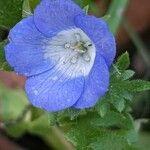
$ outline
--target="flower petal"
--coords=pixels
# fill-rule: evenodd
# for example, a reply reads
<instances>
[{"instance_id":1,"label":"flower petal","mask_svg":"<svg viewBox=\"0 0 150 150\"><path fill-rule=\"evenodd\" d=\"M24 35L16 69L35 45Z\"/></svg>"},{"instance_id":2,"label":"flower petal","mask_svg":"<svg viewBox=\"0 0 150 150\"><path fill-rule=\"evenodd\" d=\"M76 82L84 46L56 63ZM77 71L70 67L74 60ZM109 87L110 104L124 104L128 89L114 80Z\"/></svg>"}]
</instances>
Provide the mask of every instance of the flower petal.
<instances>
[{"instance_id":1,"label":"flower petal","mask_svg":"<svg viewBox=\"0 0 150 150\"><path fill-rule=\"evenodd\" d=\"M80 109L91 107L95 105L99 98L103 96L106 92L109 84L109 73L108 68L106 64L104 59L100 56L97 56L95 62L95 63L91 71L91 72L85 81L85 86L84 91L82 95L75 105L73 107Z\"/></svg>"},{"instance_id":2,"label":"flower petal","mask_svg":"<svg viewBox=\"0 0 150 150\"><path fill-rule=\"evenodd\" d=\"M78 15L77 17L76 15L75 22L76 26L80 28L89 36L96 46L97 49L100 54L104 57L107 64L109 66L111 65L116 53L116 46L114 37L111 32L110 34L107 24L101 19L93 16Z\"/></svg>"},{"instance_id":3,"label":"flower petal","mask_svg":"<svg viewBox=\"0 0 150 150\"><path fill-rule=\"evenodd\" d=\"M34 15L34 20L36 25L38 29L48 37L51 37L55 35L59 32L61 31L75 26L74 23L74 18L76 15L83 14L83 12L81 8L70 0L43 0L37 7L35 10Z\"/></svg>"},{"instance_id":4,"label":"flower petal","mask_svg":"<svg viewBox=\"0 0 150 150\"><path fill-rule=\"evenodd\" d=\"M50 112L54 111L58 111L69 107L73 105L79 98L83 91L84 79L84 77L80 77L72 79L69 78L65 76L60 72L57 70L53 69L53 70L43 73L34 77L31 77L27 80L26 85L26 90L27 96L33 105L40 108L44 109ZM66 72L70 70L68 69L67 69Z\"/></svg>"},{"instance_id":5,"label":"flower petal","mask_svg":"<svg viewBox=\"0 0 150 150\"><path fill-rule=\"evenodd\" d=\"M46 44L46 37L43 36L36 28L33 21L33 17L29 17L25 19L24 19L20 22L12 29L11 30L9 34L10 42L5 48L5 52L6 58L8 62L14 69L17 73L27 76L29 76L41 73L47 70L52 68L54 65L50 60L46 60L44 57L44 47Z\"/></svg>"}]
</instances>

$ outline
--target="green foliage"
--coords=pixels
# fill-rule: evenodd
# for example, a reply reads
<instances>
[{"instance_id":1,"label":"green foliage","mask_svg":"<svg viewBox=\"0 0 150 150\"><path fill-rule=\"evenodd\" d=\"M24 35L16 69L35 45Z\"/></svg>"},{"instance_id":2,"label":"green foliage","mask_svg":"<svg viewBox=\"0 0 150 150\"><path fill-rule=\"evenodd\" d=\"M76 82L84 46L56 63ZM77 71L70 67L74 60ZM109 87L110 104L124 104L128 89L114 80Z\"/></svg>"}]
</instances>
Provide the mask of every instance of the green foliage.
<instances>
[{"instance_id":1,"label":"green foliage","mask_svg":"<svg viewBox=\"0 0 150 150\"><path fill-rule=\"evenodd\" d=\"M128 150L132 148L132 146L127 142L128 138L127 139L128 135L132 136L132 132L131 134L130 131L123 131L119 130L121 131L103 130L100 132L101 136L95 140L96 141L92 143L88 146L94 150Z\"/></svg>"},{"instance_id":2,"label":"green foliage","mask_svg":"<svg viewBox=\"0 0 150 150\"><path fill-rule=\"evenodd\" d=\"M111 15L111 17L108 21L109 26L111 31L115 34L116 34L119 26L121 24L123 12L124 12L127 6L128 2L128 0L112 0L111 4L107 13L107 14Z\"/></svg>"},{"instance_id":3,"label":"green foliage","mask_svg":"<svg viewBox=\"0 0 150 150\"><path fill-rule=\"evenodd\" d=\"M125 52L124 54L119 57L116 63L116 66L118 70L124 70L128 68L130 64L129 56L128 52Z\"/></svg>"},{"instance_id":4,"label":"green foliage","mask_svg":"<svg viewBox=\"0 0 150 150\"><path fill-rule=\"evenodd\" d=\"M40 0L24 0L23 2L22 13L22 17L26 17L30 15L32 15L33 12L35 8L40 2Z\"/></svg>"},{"instance_id":5,"label":"green foliage","mask_svg":"<svg viewBox=\"0 0 150 150\"><path fill-rule=\"evenodd\" d=\"M10 124L6 126L6 131L8 135L14 138L18 138L24 135L26 133L24 132L28 132L27 131L28 122L22 121L12 124Z\"/></svg>"},{"instance_id":6,"label":"green foliage","mask_svg":"<svg viewBox=\"0 0 150 150\"><path fill-rule=\"evenodd\" d=\"M83 9L87 15L89 10L89 5L85 6Z\"/></svg>"},{"instance_id":7,"label":"green foliage","mask_svg":"<svg viewBox=\"0 0 150 150\"><path fill-rule=\"evenodd\" d=\"M130 143L132 143L136 141L136 132L134 132L133 126L131 118L127 115L125 114L124 116L118 113L112 112L108 113L105 117L101 118L97 113L93 112L89 112L85 115L81 115L77 118L75 120L71 120L64 117L63 118L60 122L60 127L63 127L65 134L67 139L73 143L79 150L84 150L91 149L91 148L95 150L99 147L105 150L109 149L114 150L121 150L121 149L126 147L130 147Z\"/></svg>"},{"instance_id":8,"label":"green foliage","mask_svg":"<svg viewBox=\"0 0 150 150\"><path fill-rule=\"evenodd\" d=\"M61 112L55 113L46 113L41 110L30 107L25 112L28 103L21 91L10 91L4 88L0 92L1 113L0 114L6 126L6 130L8 134L14 137L20 137L26 132L40 136L45 140L56 147L56 149L66 149L66 145L60 142L57 134L63 136L57 127L59 127L64 132L66 139L72 143L77 149L82 150L96 150L100 149L107 150L107 149L114 150L124 150L128 149L135 150L134 144L137 140L137 133L134 128L133 120L129 113L130 104L132 101L133 93L148 90L150 89L150 84L148 81L136 80L130 80L134 74L134 72L130 70L126 70L130 63L129 61L127 52L121 56L116 63L112 66L111 70L110 85L109 89L105 96L100 100L94 108L81 110L72 109L68 109Z\"/></svg>"},{"instance_id":9,"label":"green foliage","mask_svg":"<svg viewBox=\"0 0 150 150\"><path fill-rule=\"evenodd\" d=\"M26 109L28 109L28 102L23 91L21 90L13 90L3 87L5 86L0 85L0 118L6 123L4 124L8 127L6 129L8 134L14 137L20 137L26 130L27 123L30 117L30 114L25 114Z\"/></svg>"},{"instance_id":10,"label":"green foliage","mask_svg":"<svg viewBox=\"0 0 150 150\"><path fill-rule=\"evenodd\" d=\"M0 70L2 70L4 61L5 61L4 51L3 48L5 44L5 40L4 42L1 42L0 45Z\"/></svg>"},{"instance_id":11,"label":"green foliage","mask_svg":"<svg viewBox=\"0 0 150 150\"><path fill-rule=\"evenodd\" d=\"M7 70L5 71L10 70L11 70L11 69L8 63L6 62L5 57L4 51L4 47L7 42L8 41L2 41L4 42L0 42L0 70Z\"/></svg>"},{"instance_id":12,"label":"green foliage","mask_svg":"<svg viewBox=\"0 0 150 150\"><path fill-rule=\"evenodd\" d=\"M0 26L3 26L9 28L13 27L20 19L21 21L22 15L22 6L23 0L0 0Z\"/></svg>"},{"instance_id":13,"label":"green foliage","mask_svg":"<svg viewBox=\"0 0 150 150\"><path fill-rule=\"evenodd\" d=\"M88 5L90 5L88 4L92 1L90 0L75 0L75 2L83 8Z\"/></svg>"},{"instance_id":14,"label":"green foliage","mask_svg":"<svg viewBox=\"0 0 150 150\"><path fill-rule=\"evenodd\" d=\"M133 120L129 112L131 103L133 98L133 94L136 92L142 92L140 91L150 90L150 82L146 81L138 80L131 80L134 74L133 70L125 70L130 66L129 56L127 52L120 56L116 63L112 66L111 70L110 85L109 89L105 96L98 102L95 108L78 111L71 113L71 110L58 113L57 120L58 124L63 130L65 134L67 139L75 145L79 150L83 149L84 150L91 149L96 150L101 149L106 150L108 149L115 150L138 149L133 145L137 140L137 133L134 128ZM74 118L73 116L74 113Z\"/></svg>"},{"instance_id":15,"label":"green foliage","mask_svg":"<svg viewBox=\"0 0 150 150\"><path fill-rule=\"evenodd\" d=\"M0 115L4 121L7 120L5 121L12 119L10 120L14 120L19 117L19 116L28 104L28 102L26 98L25 99L25 94L20 90L13 90L7 89L0 85L0 90L1 88L0 93Z\"/></svg>"}]
</instances>

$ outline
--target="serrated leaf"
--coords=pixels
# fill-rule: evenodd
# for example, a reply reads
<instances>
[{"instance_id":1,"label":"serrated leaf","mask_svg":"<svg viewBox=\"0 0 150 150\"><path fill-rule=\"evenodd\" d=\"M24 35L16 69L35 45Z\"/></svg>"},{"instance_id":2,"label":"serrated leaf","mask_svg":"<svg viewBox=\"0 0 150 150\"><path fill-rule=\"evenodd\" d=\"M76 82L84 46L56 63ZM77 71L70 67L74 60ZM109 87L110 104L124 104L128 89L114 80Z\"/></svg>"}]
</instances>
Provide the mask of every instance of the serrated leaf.
<instances>
[{"instance_id":1,"label":"serrated leaf","mask_svg":"<svg viewBox=\"0 0 150 150\"><path fill-rule=\"evenodd\" d=\"M135 72L131 70L128 70L124 71L121 75L122 79L125 80L129 79L134 76Z\"/></svg>"},{"instance_id":2,"label":"serrated leaf","mask_svg":"<svg viewBox=\"0 0 150 150\"><path fill-rule=\"evenodd\" d=\"M57 113L57 119L60 121L64 119L65 118L71 120L77 120L75 119L79 116L81 116L86 114L86 110L84 109L80 110L71 108L64 110Z\"/></svg>"},{"instance_id":3,"label":"serrated leaf","mask_svg":"<svg viewBox=\"0 0 150 150\"><path fill-rule=\"evenodd\" d=\"M57 124L57 114L53 113L49 113L48 116L49 125L52 126L58 125Z\"/></svg>"},{"instance_id":4,"label":"serrated leaf","mask_svg":"<svg viewBox=\"0 0 150 150\"><path fill-rule=\"evenodd\" d=\"M129 93L131 92L125 91L122 93L122 97L126 100L132 101L133 97L133 94Z\"/></svg>"},{"instance_id":5,"label":"serrated leaf","mask_svg":"<svg viewBox=\"0 0 150 150\"><path fill-rule=\"evenodd\" d=\"M117 131L118 135L119 133L121 138L124 138L124 142L128 143L128 137L127 139L128 131L129 130L133 129L133 125L132 120L129 119L131 118L126 115L122 116L121 114L114 115L113 114L112 112L106 116L105 116L102 118L97 114L93 112L89 112L88 114L81 116L80 116L75 120L69 120L65 119L60 121L64 122L59 124L61 124L61 128L63 129L66 136L67 140L71 142L75 145L77 149L81 149L85 150L89 148L90 147L90 143L94 143L96 140L101 139L104 137L105 137L105 142L110 140L108 134L109 136L109 132L115 134L115 138L118 139L118 137L116 134ZM111 131L111 126L112 128L115 124L116 126L120 128L113 128ZM117 145L117 144L111 143L113 144L115 144L111 146ZM110 119L111 115L113 117ZM124 128L125 130L122 129ZM121 120L120 118L121 116ZM107 134L107 138L106 136Z\"/></svg>"},{"instance_id":6,"label":"serrated leaf","mask_svg":"<svg viewBox=\"0 0 150 150\"><path fill-rule=\"evenodd\" d=\"M109 111L104 117L98 117L91 121L92 126L95 126L103 128L105 127L109 128L113 127L114 128L129 129L133 129L133 123L131 118L126 114L122 114L118 112L113 111Z\"/></svg>"},{"instance_id":7,"label":"serrated leaf","mask_svg":"<svg viewBox=\"0 0 150 150\"><path fill-rule=\"evenodd\" d=\"M128 52L126 52L123 54L117 59L116 66L119 70L125 70L129 67L130 63L129 55Z\"/></svg>"},{"instance_id":8,"label":"serrated leaf","mask_svg":"<svg viewBox=\"0 0 150 150\"><path fill-rule=\"evenodd\" d=\"M138 92L140 92L150 90L150 81L138 80L133 80L131 81L125 82L124 85L127 91Z\"/></svg>"},{"instance_id":9,"label":"serrated leaf","mask_svg":"<svg viewBox=\"0 0 150 150\"><path fill-rule=\"evenodd\" d=\"M1 0L0 3L0 26L4 26L8 28L10 28L14 26L20 19L21 21L22 15L22 6L23 0L12 0L14 1L6 0Z\"/></svg>"},{"instance_id":10,"label":"serrated leaf","mask_svg":"<svg viewBox=\"0 0 150 150\"><path fill-rule=\"evenodd\" d=\"M32 10L31 9L29 0L24 0L23 3L22 12L22 16L23 18L28 16L32 15Z\"/></svg>"},{"instance_id":11,"label":"serrated leaf","mask_svg":"<svg viewBox=\"0 0 150 150\"><path fill-rule=\"evenodd\" d=\"M40 0L24 0L23 4L22 15L24 17L26 17L32 15L35 8L40 2Z\"/></svg>"},{"instance_id":12,"label":"serrated leaf","mask_svg":"<svg viewBox=\"0 0 150 150\"><path fill-rule=\"evenodd\" d=\"M110 105L107 100L107 97L103 98L102 99L99 103L99 104L96 105L96 109L98 113L101 117L104 117L106 113L110 110Z\"/></svg>"},{"instance_id":13,"label":"serrated leaf","mask_svg":"<svg viewBox=\"0 0 150 150\"><path fill-rule=\"evenodd\" d=\"M93 128L91 124L92 120L95 120L96 117L99 117L99 115L96 115L92 113L90 113L86 115L80 116L75 120L67 120L65 119L61 121L61 127L64 131L66 137L68 141L73 142L71 143L75 144L76 148L79 149L87 149L87 147L92 140L93 142L93 137L98 136L99 134L98 129L100 128Z\"/></svg>"},{"instance_id":14,"label":"serrated leaf","mask_svg":"<svg viewBox=\"0 0 150 150\"><path fill-rule=\"evenodd\" d=\"M98 138L97 137L97 141L96 139L95 142L89 144L89 148L92 148L92 150L126 150L127 147L129 147L129 145L124 137L118 133L114 131L114 132L110 130L110 131L108 130L104 131L106 130L102 130L100 133L102 136Z\"/></svg>"},{"instance_id":15,"label":"serrated leaf","mask_svg":"<svg viewBox=\"0 0 150 150\"><path fill-rule=\"evenodd\" d=\"M85 6L83 9L87 15L89 10L89 5Z\"/></svg>"},{"instance_id":16,"label":"serrated leaf","mask_svg":"<svg viewBox=\"0 0 150 150\"><path fill-rule=\"evenodd\" d=\"M124 110L125 106L125 101L123 97L121 96L113 95L113 98L111 95L111 102L116 109L120 112L122 112Z\"/></svg>"}]
</instances>

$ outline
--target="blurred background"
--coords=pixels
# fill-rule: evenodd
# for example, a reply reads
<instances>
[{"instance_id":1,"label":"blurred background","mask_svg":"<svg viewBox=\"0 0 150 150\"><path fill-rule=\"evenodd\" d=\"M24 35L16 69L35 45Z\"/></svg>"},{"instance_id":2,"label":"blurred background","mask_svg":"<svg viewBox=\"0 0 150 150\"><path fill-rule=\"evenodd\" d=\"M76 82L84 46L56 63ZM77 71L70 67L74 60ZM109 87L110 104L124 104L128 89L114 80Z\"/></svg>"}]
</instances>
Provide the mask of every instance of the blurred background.
<instances>
[{"instance_id":1,"label":"blurred background","mask_svg":"<svg viewBox=\"0 0 150 150\"><path fill-rule=\"evenodd\" d=\"M123 52L128 51L130 55L131 63L130 68L136 72L134 78L138 78L148 80L150 79L150 0L118 0L115 2L112 0L95 0L90 1L89 8L89 14L93 14L99 17L105 16L104 18L108 23L112 24L111 28L116 37L117 47L117 56L121 55ZM43 134L35 134L29 131L25 131L17 137L11 137L8 133L12 131L6 132L2 120L6 120L2 118L0 113L0 150L18 150L22 149L29 150L43 149L41 150L56 149L53 145L54 142L50 141L52 139L46 140L41 135ZM132 105L132 114L136 122L136 127L140 128L140 132L139 141L137 144L141 147L141 150L149 150L150 148L150 92L144 92L146 93L136 95L135 99ZM0 93L0 99L12 99L11 106L12 107L6 108L11 110L16 103L12 100L17 98L18 100L22 99L26 105L26 99L22 91L24 87L25 77L19 76L12 72L0 71L0 86L3 90ZM9 31L8 28L4 28L0 26L0 42L6 39ZM87 5L83 1L79 0L77 2L83 7ZM66 149L70 149L72 146L67 143L60 138L62 140L61 142L68 146ZM4 104L2 105L0 100L0 112L4 108ZM3 6L0 4L0 13ZM112 25L115 21L117 24ZM14 5L10 4L11 8ZM40 128L37 127L37 130L40 130ZM62 136L58 136L57 138ZM24 4L25 7L25 1Z\"/></svg>"}]
</instances>

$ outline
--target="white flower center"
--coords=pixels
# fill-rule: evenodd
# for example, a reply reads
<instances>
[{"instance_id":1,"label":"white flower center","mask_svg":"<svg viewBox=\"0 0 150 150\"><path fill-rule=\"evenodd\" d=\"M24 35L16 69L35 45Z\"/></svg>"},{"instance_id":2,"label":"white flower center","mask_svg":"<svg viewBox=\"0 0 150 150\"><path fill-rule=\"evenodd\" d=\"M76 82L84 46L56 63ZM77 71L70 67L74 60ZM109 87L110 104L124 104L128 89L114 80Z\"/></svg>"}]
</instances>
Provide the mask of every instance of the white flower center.
<instances>
[{"instance_id":1,"label":"white flower center","mask_svg":"<svg viewBox=\"0 0 150 150\"><path fill-rule=\"evenodd\" d=\"M57 35L49 40L49 38L46 42L46 47L44 47L45 56L44 54L45 59L49 59L58 64L54 67L56 67L56 71L57 70L63 73L63 74L72 78L81 76L85 76L88 75L94 63L96 53L96 49L94 44L90 39L82 30L78 28L73 28L75 29L71 29L59 32Z\"/></svg>"}]
</instances>

